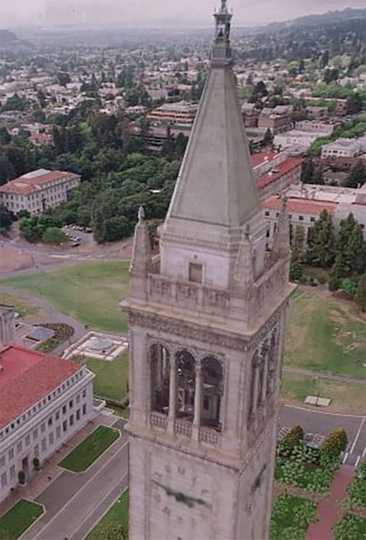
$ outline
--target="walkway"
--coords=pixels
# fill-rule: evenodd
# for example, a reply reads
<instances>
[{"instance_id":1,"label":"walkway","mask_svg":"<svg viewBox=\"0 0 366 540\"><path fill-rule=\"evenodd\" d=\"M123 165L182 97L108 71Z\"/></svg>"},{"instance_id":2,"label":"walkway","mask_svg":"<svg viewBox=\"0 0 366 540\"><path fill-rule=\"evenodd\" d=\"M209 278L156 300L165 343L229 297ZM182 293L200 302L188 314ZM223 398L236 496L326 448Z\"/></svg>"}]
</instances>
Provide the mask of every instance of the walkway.
<instances>
[{"instance_id":1,"label":"walkway","mask_svg":"<svg viewBox=\"0 0 366 540\"><path fill-rule=\"evenodd\" d=\"M312 524L309 528L306 535L306 540L333 540L332 529L341 518L343 514L342 503L347 496L346 491L347 486L351 483L354 472L354 468L347 465L343 465L336 474L331 486L329 496L324 499L319 505L317 509L317 517L318 521Z\"/></svg>"},{"instance_id":2,"label":"walkway","mask_svg":"<svg viewBox=\"0 0 366 540\"><path fill-rule=\"evenodd\" d=\"M293 374L302 375L314 378L321 379L343 383L362 384L366 385L366 379L356 378L351 377L346 375L337 375L330 373L313 371L305 369L292 367L284 367L284 371L288 373Z\"/></svg>"}]
</instances>

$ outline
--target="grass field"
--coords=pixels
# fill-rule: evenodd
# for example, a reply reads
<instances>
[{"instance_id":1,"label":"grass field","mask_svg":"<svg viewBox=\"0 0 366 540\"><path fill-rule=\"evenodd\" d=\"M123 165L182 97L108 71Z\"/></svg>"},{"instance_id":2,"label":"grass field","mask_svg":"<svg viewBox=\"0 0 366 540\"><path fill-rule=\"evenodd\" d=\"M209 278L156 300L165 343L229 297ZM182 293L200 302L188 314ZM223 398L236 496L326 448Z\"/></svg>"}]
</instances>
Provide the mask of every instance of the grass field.
<instances>
[{"instance_id":1,"label":"grass field","mask_svg":"<svg viewBox=\"0 0 366 540\"><path fill-rule=\"evenodd\" d=\"M128 490L120 496L118 500L97 525L89 534L85 540L104 540L107 538L123 538L123 536L117 532L128 531Z\"/></svg>"},{"instance_id":2,"label":"grass field","mask_svg":"<svg viewBox=\"0 0 366 540\"><path fill-rule=\"evenodd\" d=\"M73 472L83 472L97 460L119 437L119 432L106 426L100 426L90 435L65 458L59 465Z\"/></svg>"},{"instance_id":3,"label":"grass field","mask_svg":"<svg viewBox=\"0 0 366 540\"><path fill-rule=\"evenodd\" d=\"M320 371L335 374L345 375L356 378L366 378L366 323L359 318L353 304L322 294L316 289L307 289L292 300L289 311L285 358L285 365L295 367L307 369L316 372Z\"/></svg>"},{"instance_id":4,"label":"grass field","mask_svg":"<svg viewBox=\"0 0 366 540\"><path fill-rule=\"evenodd\" d=\"M128 282L128 272L129 262L100 262L86 263L64 267L51 271L17 276L0 281L1 285L22 289L34 294L45 298L59 310L73 317L92 328L119 333L127 331L127 318L120 310L119 303L127 294Z\"/></svg>"},{"instance_id":5,"label":"grass field","mask_svg":"<svg viewBox=\"0 0 366 540\"><path fill-rule=\"evenodd\" d=\"M37 519L43 514L43 508L38 504L25 500L21 500L4 515L0 519L0 540L14 540L20 537L34 522Z\"/></svg>"},{"instance_id":6,"label":"grass field","mask_svg":"<svg viewBox=\"0 0 366 540\"><path fill-rule=\"evenodd\" d=\"M365 411L365 398L366 386L361 384L344 382L346 383L342 383L320 379L315 376L311 377L284 372L282 379L281 398L288 402L299 402L304 403L305 398L310 395L314 396L318 396L331 399L332 403L326 410L336 412L342 412L346 414L359 414L363 415Z\"/></svg>"},{"instance_id":7,"label":"grass field","mask_svg":"<svg viewBox=\"0 0 366 540\"><path fill-rule=\"evenodd\" d=\"M27 320L31 320L37 317L42 317L42 310L36 306L32 305L31 303L24 300L19 300L19 298L14 294L0 292L0 304L2 304L14 306L17 312L23 319Z\"/></svg>"},{"instance_id":8,"label":"grass field","mask_svg":"<svg viewBox=\"0 0 366 540\"><path fill-rule=\"evenodd\" d=\"M91 359L87 360L86 363L89 369L95 373L96 377L94 381L94 393L101 397L113 400L120 401L127 394L128 374L128 353L124 353L124 354L114 360L115 361L108 362L96 359ZM75 358L83 363L85 362L84 359Z\"/></svg>"}]
</instances>

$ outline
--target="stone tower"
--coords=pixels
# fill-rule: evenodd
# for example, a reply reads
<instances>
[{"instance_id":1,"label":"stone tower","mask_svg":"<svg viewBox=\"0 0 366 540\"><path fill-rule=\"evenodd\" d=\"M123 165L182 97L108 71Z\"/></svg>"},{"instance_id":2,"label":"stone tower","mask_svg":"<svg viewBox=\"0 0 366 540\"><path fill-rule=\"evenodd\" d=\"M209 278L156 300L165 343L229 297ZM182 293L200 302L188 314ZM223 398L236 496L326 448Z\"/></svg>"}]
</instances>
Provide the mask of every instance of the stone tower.
<instances>
[{"instance_id":1,"label":"stone tower","mask_svg":"<svg viewBox=\"0 0 366 540\"><path fill-rule=\"evenodd\" d=\"M232 66L230 39L231 16L223 0L222 7L215 13L216 29L209 76L166 220L161 229L160 256L153 259L143 211L139 213L131 270L131 294L124 307L129 316L130 340L130 416L128 427L130 446L130 540L267 540L271 510L280 376L287 303L291 289L288 281L289 259L289 235L287 209L285 200L271 253L266 250L266 226L250 164L248 145L243 125Z\"/></svg>"}]
</instances>

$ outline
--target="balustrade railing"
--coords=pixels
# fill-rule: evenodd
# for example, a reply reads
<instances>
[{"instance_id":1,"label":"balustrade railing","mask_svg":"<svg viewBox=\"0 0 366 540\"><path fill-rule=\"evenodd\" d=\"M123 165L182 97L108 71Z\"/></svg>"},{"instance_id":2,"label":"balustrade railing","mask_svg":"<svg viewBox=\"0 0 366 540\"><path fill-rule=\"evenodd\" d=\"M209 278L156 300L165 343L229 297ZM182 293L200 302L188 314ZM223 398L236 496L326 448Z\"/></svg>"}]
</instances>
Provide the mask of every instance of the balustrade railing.
<instances>
[{"instance_id":1,"label":"balustrade railing","mask_svg":"<svg viewBox=\"0 0 366 540\"><path fill-rule=\"evenodd\" d=\"M191 438L192 434L192 423L189 422L185 420L176 420L175 423L175 433L179 435L182 435L188 438Z\"/></svg>"},{"instance_id":2,"label":"balustrade railing","mask_svg":"<svg viewBox=\"0 0 366 540\"><path fill-rule=\"evenodd\" d=\"M214 446L217 446L219 442L219 435L215 430L207 428L200 428L199 434L199 438L200 442L207 443Z\"/></svg>"},{"instance_id":3,"label":"balustrade railing","mask_svg":"<svg viewBox=\"0 0 366 540\"><path fill-rule=\"evenodd\" d=\"M150 420L151 426L156 427L160 429L165 430L167 429L168 418L166 415L154 412L150 414Z\"/></svg>"}]
</instances>

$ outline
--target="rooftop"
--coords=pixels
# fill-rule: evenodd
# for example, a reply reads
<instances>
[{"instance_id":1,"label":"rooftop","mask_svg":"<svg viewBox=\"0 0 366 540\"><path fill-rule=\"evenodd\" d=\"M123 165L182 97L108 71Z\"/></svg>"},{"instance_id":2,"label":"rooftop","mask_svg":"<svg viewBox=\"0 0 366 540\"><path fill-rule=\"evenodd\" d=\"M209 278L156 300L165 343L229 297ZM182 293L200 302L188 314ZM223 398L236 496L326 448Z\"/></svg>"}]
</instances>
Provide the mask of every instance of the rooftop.
<instances>
[{"instance_id":1,"label":"rooftop","mask_svg":"<svg viewBox=\"0 0 366 540\"><path fill-rule=\"evenodd\" d=\"M77 176L73 173L62 171L51 171L43 169L40 169L23 175L5 184L0 187L0 192L7 193L28 194L43 189L45 185L72 176Z\"/></svg>"},{"instance_id":2,"label":"rooftop","mask_svg":"<svg viewBox=\"0 0 366 540\"><path fill-rule=\"evenodd\" d=\"M319 215L324 209L330 214L334 214L337 207L336 203L329 202L304 199L288 198L288 210L290 214L292 213L308 215ZM267 210L281 210L283 203L281 198L274 196L264 201L263 208Z\"/></svg>"},{"instance_id":3,"label":"rooftop","mask_svg":"<svg viewBox=\"0 0 366 540\"><path fill-rule=\"evenodd\" d=\"M9 346L0 351L0 428L4 427L56 388L80 369L80 364L26 349L18 346Z\"/></svg>"}]
</instances>

